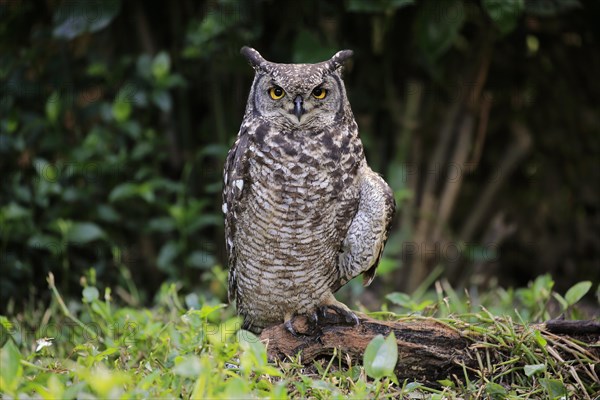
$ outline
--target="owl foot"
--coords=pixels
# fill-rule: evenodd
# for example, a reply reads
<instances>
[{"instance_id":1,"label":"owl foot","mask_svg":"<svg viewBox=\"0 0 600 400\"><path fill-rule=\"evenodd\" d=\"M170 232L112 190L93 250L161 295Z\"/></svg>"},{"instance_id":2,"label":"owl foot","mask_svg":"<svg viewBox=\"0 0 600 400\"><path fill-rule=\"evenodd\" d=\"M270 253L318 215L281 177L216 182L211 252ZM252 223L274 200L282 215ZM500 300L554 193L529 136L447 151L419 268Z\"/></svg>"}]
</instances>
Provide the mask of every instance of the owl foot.
<instances>
[{"instance_id":1,"label":"owl foot","mask_svg":"<svg viewBox=\"0 0 600 400\"><path fill-rule=\"evenodd\" d=\"M318 311L320 315L320 322L323 324L343 324L353 326L359 325L360 323L359 318L350 310L346 307L339 306L336 304L329 304L319 307ZM335 314L330 313L329 310L335 311Z\"/></svg>"},{"instance_id":2,"label":"owl foot","mask_svg":"<svg viewBox=\"0 0 600 400\"><path fill-rule=\"evenodd\" d=\"M284 328L291 334L296 337L307 336L313 336L320 331L318 327L318 318L317 311L303 316L307 317L306 318L306 331L300 332L295 329L294 324L300 315L295 314L289 318L286 318L286 321L284 323Z\"/></svg>"}]
</instances>

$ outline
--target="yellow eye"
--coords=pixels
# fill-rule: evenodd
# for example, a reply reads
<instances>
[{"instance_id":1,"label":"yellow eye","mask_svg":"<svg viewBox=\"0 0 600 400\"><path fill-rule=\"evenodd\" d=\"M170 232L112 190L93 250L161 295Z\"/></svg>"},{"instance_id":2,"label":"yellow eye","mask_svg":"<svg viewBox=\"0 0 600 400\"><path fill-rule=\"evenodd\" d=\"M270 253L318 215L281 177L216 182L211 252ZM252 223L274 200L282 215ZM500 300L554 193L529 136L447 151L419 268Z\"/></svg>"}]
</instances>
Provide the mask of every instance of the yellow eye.
<instances>
[{"instance_id":1,"label":"yellow eye","mask_svg":"<svg viewBox=\"0 0 600 400\"><path fill-rule=\"evenodd\" d=\"M326 89L320 88L316 88L312 91L312 95L317 99L323 99L325 98L327 93Z\"/></svg>"},{"instance_id":2,"label":"yellow eye","mask_svg":"<svg viewBox=\"0 0 600 400\"><path fill-rule=\"evenodd\" d=\"M270 96L273 100L277 100L280 99L285 95L285 91L280 87L279 86L275 86L271 88L268 90Z\"/></svg>"}]
</instances>

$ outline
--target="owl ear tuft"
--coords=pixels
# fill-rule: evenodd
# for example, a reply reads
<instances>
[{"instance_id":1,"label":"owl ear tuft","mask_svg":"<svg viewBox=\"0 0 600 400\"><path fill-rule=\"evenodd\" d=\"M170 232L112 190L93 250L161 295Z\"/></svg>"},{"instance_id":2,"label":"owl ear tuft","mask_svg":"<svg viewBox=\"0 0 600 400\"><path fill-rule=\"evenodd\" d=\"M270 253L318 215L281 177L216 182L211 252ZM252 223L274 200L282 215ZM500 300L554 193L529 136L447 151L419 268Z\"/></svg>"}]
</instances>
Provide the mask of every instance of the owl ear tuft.
<instances>
[{"instance_id":1,"label":"owl ear tuft","mask_svg":"<svg viewBox=\"0 0 600 400\"><path fill-rule=\"evenodd\" d=\"M249 62L254 69L264 69L266 64L268 63L261 55L258 51L253 48L247 46L242 47L240 52Z\"/></svg>"},{"instance_id":2,"label":"owl ear tuft","mask_svg":"<svg viewBox=\"0 0 600 400\"><path fill-rule=\"evenodd\" d=\"M351 50L341 50L336 53L330 60L326 62L330 71L333 71L343 66L344 62L353 56L353 51Z\"/></svg>"}]
</instances>

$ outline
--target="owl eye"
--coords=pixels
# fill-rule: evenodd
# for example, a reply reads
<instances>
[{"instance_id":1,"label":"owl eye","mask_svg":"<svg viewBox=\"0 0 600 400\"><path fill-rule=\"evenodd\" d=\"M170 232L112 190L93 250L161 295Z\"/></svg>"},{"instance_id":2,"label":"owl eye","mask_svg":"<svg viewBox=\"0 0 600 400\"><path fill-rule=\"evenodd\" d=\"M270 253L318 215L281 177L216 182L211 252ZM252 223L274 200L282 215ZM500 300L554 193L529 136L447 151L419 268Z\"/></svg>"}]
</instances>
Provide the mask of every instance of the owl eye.
<instances>
[{"instance_id":1,"label":"owl eye","mask_svg":"<svg viewBox=\"0 0 600 400\"><path fill-rule=\"evenodd\" d=\"M277 100L280 99L285 95L285 91L280 87L279 86L275 86L271 88L268 90L270 96L273 100Z\"/></svg>"},{"instance_id":2,"label":"owl eye","mask_svg":"<svg viewBox=\"0 0 600 400\"><path fill-rule=\"evenodd\" d=\"M327 92L325 89L321 88L315 88L312 92L313 97L314 97L317 99L323 99L326 97L327 93Z\"/></svg>"}]
</instances>

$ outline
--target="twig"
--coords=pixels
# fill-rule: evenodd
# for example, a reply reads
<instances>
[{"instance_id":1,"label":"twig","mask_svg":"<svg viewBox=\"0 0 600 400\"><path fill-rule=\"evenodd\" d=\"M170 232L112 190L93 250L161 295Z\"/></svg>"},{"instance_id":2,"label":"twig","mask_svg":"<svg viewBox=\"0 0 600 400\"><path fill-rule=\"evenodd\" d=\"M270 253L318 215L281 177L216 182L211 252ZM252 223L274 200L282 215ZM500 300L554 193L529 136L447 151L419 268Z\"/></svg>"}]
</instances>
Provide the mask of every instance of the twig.
<instances>
[{"instance_id":1,"label":"twig","mask_svg":"<svg viewBox=\"0 0 600 400\"><path fill-rule=\"evenodd\" d=\"M50 272L47 279L48 284L62 311L65 316L74 322L78 325L90 335L90 337L96 337L102 343L104 343L104 339L96 334L98 333L94 331L80 320L73 315L67 307L62 298L55 285L55 281L54 276L52 272Z\"/></svg>"}]
</instances>

